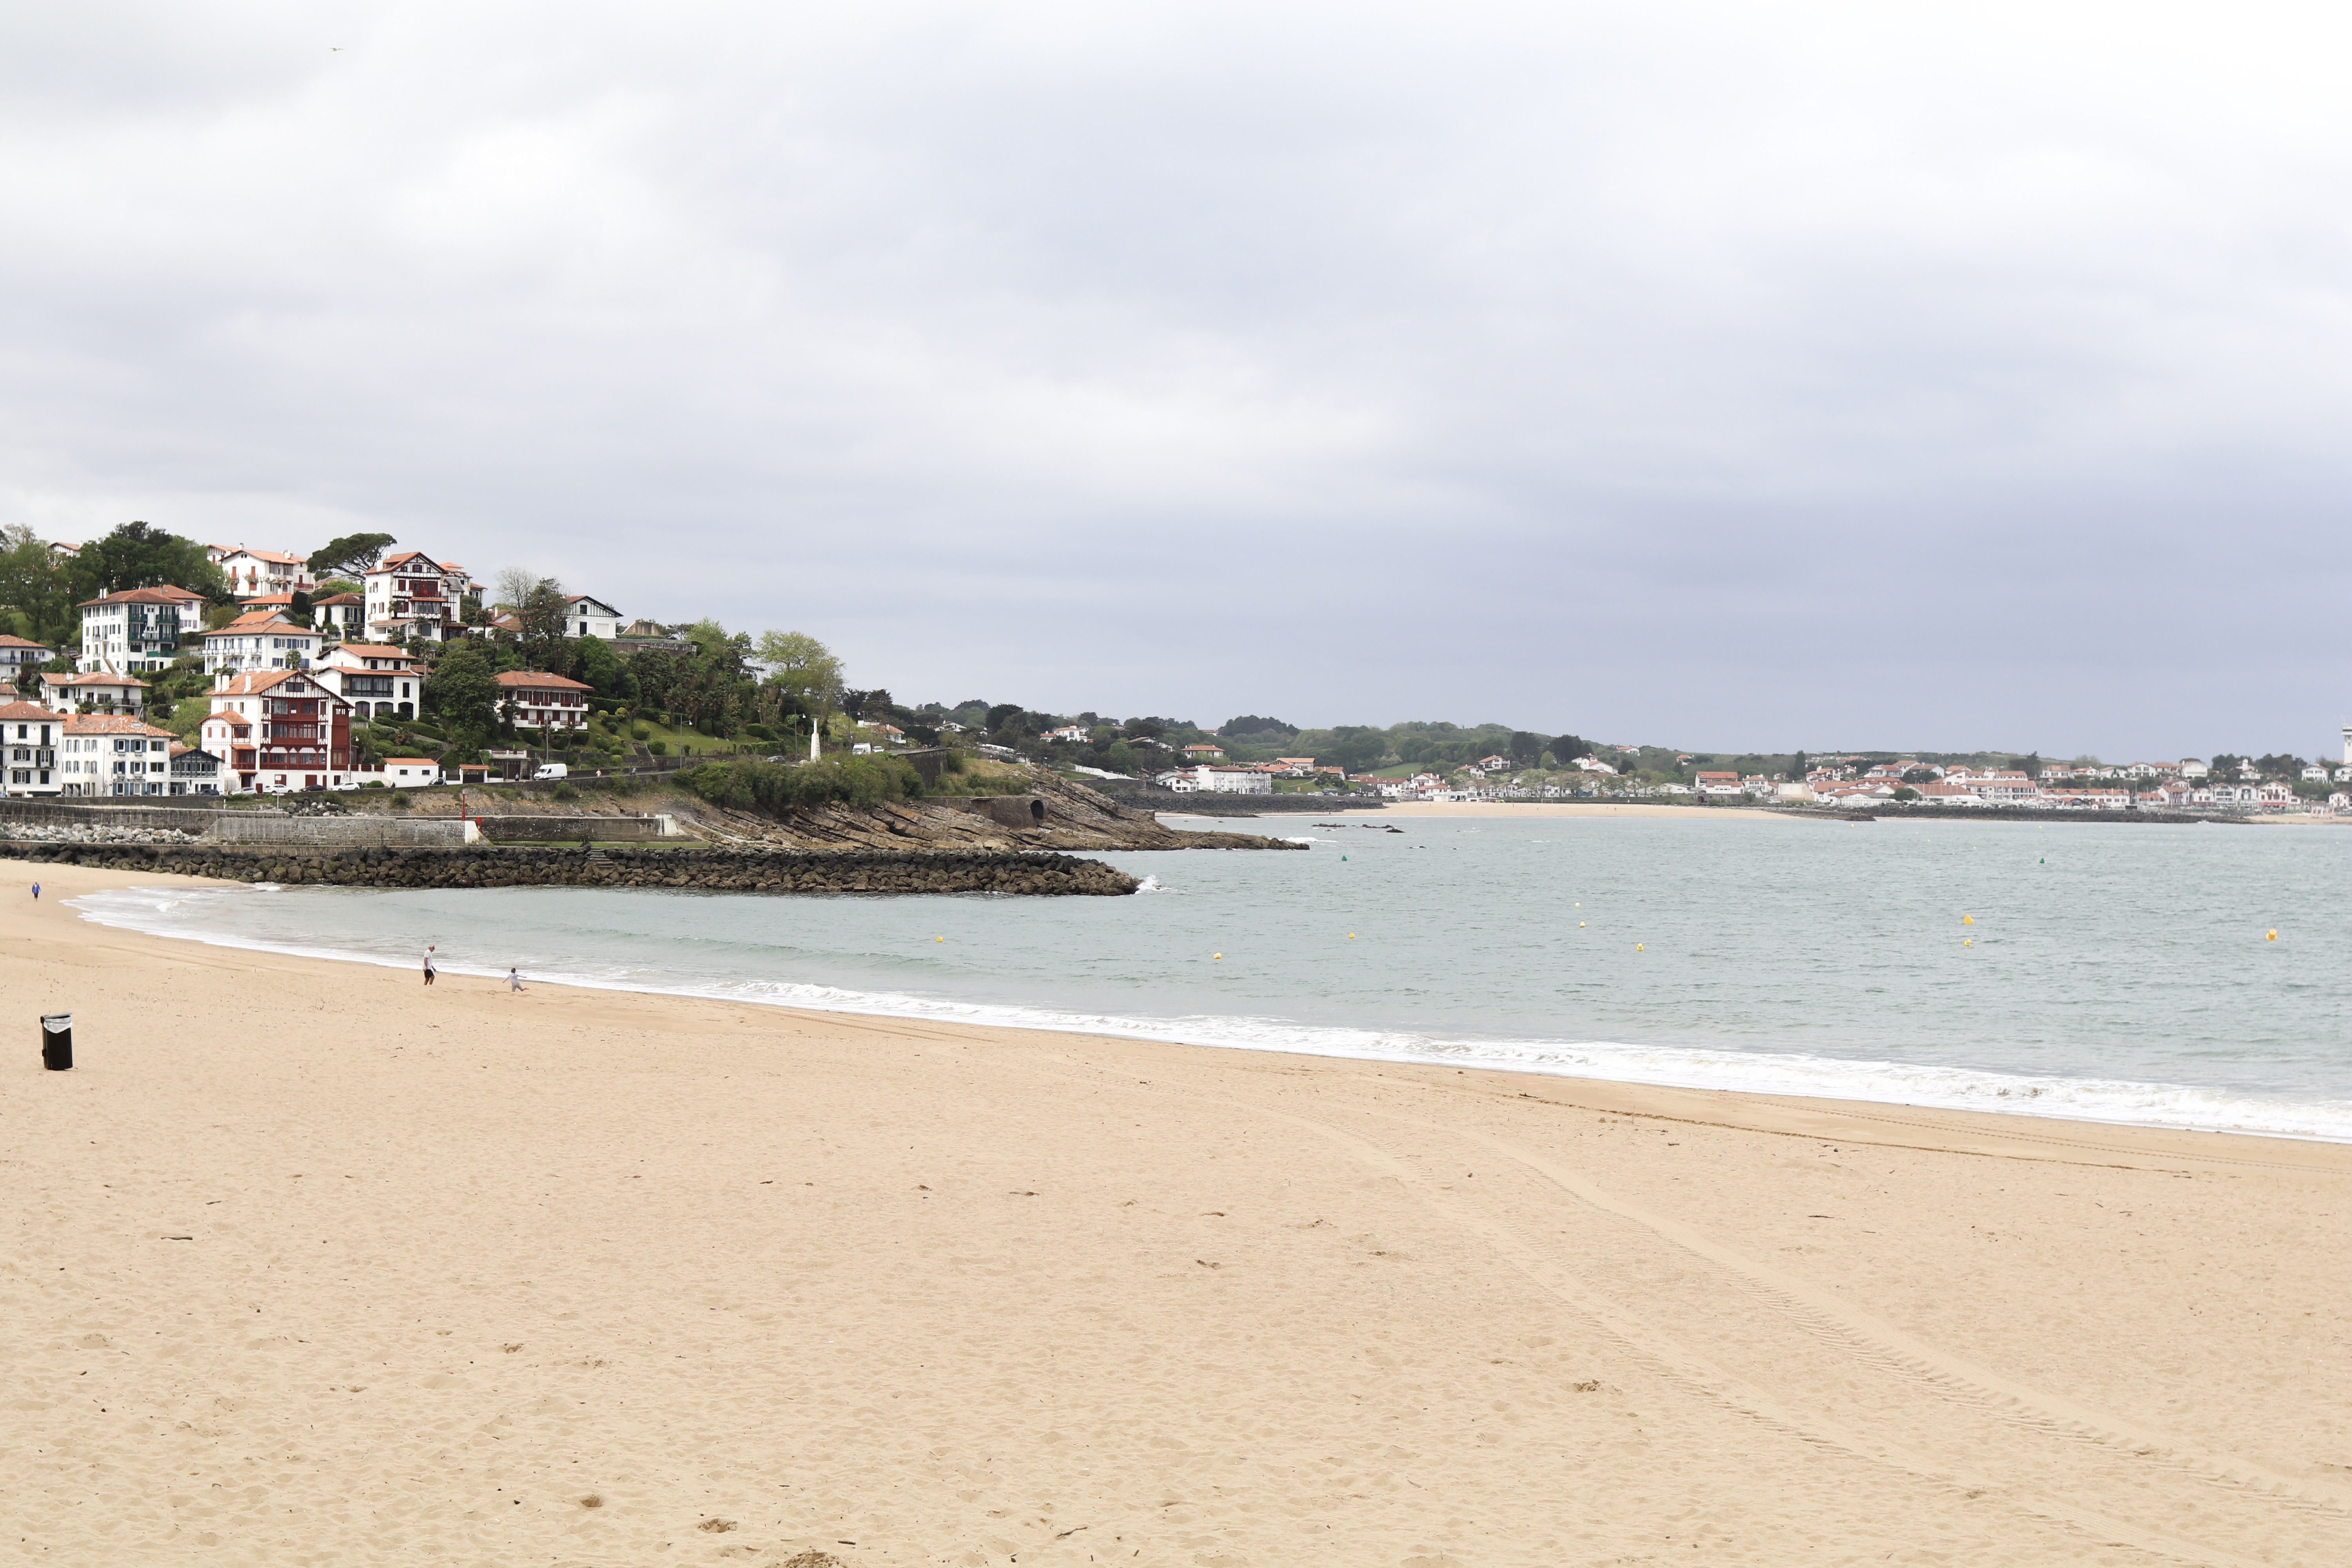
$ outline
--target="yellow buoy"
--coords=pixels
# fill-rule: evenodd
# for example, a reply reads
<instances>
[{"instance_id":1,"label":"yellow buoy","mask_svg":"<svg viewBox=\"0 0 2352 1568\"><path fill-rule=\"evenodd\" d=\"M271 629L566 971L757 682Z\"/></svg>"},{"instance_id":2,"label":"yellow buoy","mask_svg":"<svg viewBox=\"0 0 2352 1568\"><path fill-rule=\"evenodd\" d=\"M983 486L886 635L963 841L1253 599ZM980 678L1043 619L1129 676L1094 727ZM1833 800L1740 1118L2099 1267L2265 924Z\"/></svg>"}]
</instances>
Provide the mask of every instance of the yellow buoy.
<instances>
[{"instance_id":1,"label":"yellow buoy","mask_svg":"<svg viewBox=\"0 0 2352 1568\"><path fill-rule=\"evenodd\" d=\"M944 937L942 936L935 939L936 942L942 943L944 942Z\"/></svg>"},{"instance_id":2,"label":"yellow buoy","mask_svg":"<svg viewBox=\"0 0 2352 1568\"><path fill-rule=\"evenodd\" d=\"M1221 960L1223 956L1221 952L1213 953L1213 959Z\"/></svg>"},{"instance_id":3,"label":"yellow buoy","mask_svg":"<svg viewBox=\"0 0 2352 1568\"><path fill-rule=\"evenodd\" d=\"M1964 939L1964 947L1969 947L1972 946L1972 939Z\"/></svg>"},{"instance_id":4,"label":"yellow buoy","mask_svg":"<svg viewBox=\"0 0 2352 1568\"><path fill-rule=\"evenodd\" d=\"M1973 919L1971 915L1963 914L1963 923L1967 925L1973 925Z\"/></svg>"},{"instance_id":5,"label":"yellow buoy","mask_svg":"<svg viewBox=\"0 0 2352 1568\"><path fill-rule=\"evenodd\" d=\"M1641 952L1644 951L1643 944L1636 943L1637 952Z\"/></svg>"},{"instance_id":6,"label":"yellow buoy","mask_svg":"<svg viewBox=\"0 0 2352 1568\"><path fill-rule=\"evenodd\" d=\"M1586 929L1586 921L1580 921L1580 929Z\"/></svg>"},{"instance_id":7,"label":"yellow buoy","mask_svg":"<svg viewBox=\"0 0 2352 1568\"><path fill-rule=\"evenodd\" d=\"M1356 933L1350 932L1348 935L1348 940L1356 940Z\"/></svg>"},{"instance_id":8,"label":"yellow buoy","mask_svg":"<svg viewBox=\"0 0 2352 1568\"><path fill-rule=\"evenodd\" d=\"M2275 929L2272 929L2267 933L2266 940L2270 941L2273 941L2277 940L2277 932Z\"/></svg>"}]
</instances>

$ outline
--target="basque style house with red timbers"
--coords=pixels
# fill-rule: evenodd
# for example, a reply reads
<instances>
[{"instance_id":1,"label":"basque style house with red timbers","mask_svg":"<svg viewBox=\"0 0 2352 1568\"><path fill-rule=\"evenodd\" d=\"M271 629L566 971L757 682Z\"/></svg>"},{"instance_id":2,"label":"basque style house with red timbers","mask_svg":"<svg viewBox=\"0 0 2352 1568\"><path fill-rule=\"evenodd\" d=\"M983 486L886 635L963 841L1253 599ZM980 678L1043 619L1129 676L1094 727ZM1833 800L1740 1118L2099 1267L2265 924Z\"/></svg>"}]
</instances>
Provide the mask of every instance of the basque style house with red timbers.
<instances>
[{"instance_id":1,"label":"basque style house with red timbers","mask_svg":"<svg viewBox=\"0 0 2352 1568\"><path fill-rule=\"evenodd\" d=\"M351 707L310 671L275 670L216 675L211 712L201 723L202 750L222 760L222 793L273 793L319 788L345 789L362 781L352 762L350 733Z\"/></svg>"}]
</instances>

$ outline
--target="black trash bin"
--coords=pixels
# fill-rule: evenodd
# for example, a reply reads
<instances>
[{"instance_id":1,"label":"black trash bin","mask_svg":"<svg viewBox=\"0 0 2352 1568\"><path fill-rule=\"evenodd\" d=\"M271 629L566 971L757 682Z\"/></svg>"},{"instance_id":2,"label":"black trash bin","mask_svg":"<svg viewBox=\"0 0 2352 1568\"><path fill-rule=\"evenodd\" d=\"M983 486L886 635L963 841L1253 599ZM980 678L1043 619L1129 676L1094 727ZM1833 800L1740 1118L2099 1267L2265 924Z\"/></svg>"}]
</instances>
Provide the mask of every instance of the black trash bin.
<instances>
[{"instance_id":1,"label":"black trash bin","mask_svg":"<svg viewBox=\"0 0 2352 1568\"><path fill-rule=\"evenodd\" d=\"M68 1070L73 1067L72 1047L72 1021L70 1014L46 1015L41 1017L43 1066L48 1070Z\"/></svg>"}]
</instances>

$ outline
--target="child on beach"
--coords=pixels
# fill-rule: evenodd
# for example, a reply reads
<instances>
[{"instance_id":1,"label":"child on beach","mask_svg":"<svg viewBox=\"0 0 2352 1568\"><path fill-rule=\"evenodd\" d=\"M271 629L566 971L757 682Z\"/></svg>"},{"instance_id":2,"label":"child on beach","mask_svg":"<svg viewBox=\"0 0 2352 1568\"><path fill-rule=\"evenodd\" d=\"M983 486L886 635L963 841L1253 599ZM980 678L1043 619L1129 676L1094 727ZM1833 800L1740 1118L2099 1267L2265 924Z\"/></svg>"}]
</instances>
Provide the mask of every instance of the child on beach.
<instances>
[{"instance_id":1,"label":"child on beach","mask_svg":"<svg viewBox=\"0 0 2352 1568\"><path fill-rule=\"evenodd\" d=\"M528 990L520 978L518 968L511 966L508 981L510 993L520 993Z\"/></svg>"},{"instance_id":2,"label":"child on beach","mask_svg":"<svg viewBox=\"0 0 2352 1568\"><path fill-rule=\"evenodd\" d=\"M435 948L429 943L424 954L424 984L428 987L434 985L436 979L436 969Z\"/></svg>"}]
</instances>

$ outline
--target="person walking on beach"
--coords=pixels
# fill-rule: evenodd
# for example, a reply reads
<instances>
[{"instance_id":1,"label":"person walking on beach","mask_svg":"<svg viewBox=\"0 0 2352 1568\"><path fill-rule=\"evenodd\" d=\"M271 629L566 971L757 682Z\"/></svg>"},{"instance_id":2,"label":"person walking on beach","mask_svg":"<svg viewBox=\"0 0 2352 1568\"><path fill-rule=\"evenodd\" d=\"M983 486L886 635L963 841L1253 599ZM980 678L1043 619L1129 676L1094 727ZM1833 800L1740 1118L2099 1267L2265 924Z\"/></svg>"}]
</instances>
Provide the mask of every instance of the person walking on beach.
<instances>
[{"instance_id":1,"label":"person walking on beach","mask_svg":"<svg viewBox=\"0 0 2352 1568\"><path fill-rule=\"evenodd\" d=\"M435 947L429 943L424 954L423 968L424 983L428 988L435 984L436 971L436 966Z\"/></svg>"},{"instance_id":2,"label":"person walking on beach","mask_svg":"<svg viewBox=\"0 0 2352 1568\"><path fill-rule=\"evenodd\" d=\"M31 892L33 900L37 903L41 891L41 885L37 881L31 884Z\"/></svg>"},{"instance_id":3,"label":"person walking on beach","mask_svg":"<svg viewBox=\"0 0 2352 1568\"><path fill-rule=\"evenodd\" d=\"M520 993L528 990L520 978L518 967L510 967L508 982L510 993Z\"/></svg>"}]
</instances>

